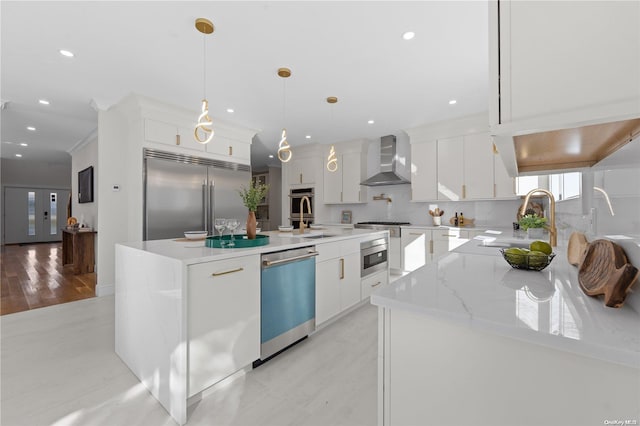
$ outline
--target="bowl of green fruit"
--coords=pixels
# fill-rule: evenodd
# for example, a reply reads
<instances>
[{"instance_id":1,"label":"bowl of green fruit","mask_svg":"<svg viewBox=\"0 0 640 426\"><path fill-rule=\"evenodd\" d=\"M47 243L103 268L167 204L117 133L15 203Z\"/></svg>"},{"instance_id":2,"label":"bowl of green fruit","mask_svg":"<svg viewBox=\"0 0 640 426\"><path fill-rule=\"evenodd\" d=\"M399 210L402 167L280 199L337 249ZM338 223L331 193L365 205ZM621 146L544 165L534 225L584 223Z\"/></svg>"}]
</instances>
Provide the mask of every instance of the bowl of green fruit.
<instances>
[{"instance_id":1,"label":"bowl of green fruit","mask_svg":"<svg viewBox=\"0 0 640 426\"><path fill-rule=\"evenodd\" d=\"M550 245L544 241L535 241L530 244L529 249L525 248L512 247L505 249L499 249L504 259L514 268L519 269L540 271L546 268L551 262L555 256Z\"/></svg>"}]
</instances>

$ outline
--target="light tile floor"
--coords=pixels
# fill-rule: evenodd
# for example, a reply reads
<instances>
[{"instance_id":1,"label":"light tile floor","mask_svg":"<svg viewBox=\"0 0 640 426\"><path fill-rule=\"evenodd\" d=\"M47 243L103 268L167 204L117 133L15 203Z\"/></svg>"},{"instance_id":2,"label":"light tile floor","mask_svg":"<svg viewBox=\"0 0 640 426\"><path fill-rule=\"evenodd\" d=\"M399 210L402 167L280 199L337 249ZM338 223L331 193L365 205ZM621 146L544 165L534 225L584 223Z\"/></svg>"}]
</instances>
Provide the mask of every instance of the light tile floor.
<instances>
[{"instance_id":1,"label":"light tile floor","mask_svg":"<svg viewBox=\"0 0 640 426\"><path fill-rule=\"evenodd\" d=\"M114 352L114 297L101 297L2 316L0 320L1 342L1 407L0 423L4 426L71 425L113 426L126 425L175 425L174 421L141 384ZM319 331L303 342L209 395L192 406L188 425L375 425L377 400L377 308L366 304Z\"/></svg>"}]
</instances>

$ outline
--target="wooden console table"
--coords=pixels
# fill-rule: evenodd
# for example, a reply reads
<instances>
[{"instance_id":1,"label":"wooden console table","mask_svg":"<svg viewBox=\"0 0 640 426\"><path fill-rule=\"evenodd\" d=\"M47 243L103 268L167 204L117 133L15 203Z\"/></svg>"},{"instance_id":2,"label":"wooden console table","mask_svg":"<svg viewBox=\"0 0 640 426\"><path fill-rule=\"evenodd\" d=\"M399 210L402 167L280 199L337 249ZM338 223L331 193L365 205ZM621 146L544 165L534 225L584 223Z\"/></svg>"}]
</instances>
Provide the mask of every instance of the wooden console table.
<instances>
[{"instance_id":1,"label":"wooden console table","mask_svg":"<svg viewBox=\"0 0 640 426\"><path fill-rule=\"evenodd\" d=\"M62 250L63 266L72 265L74 274L82 274L94 272L95 258L95 237L96 231L80 231L63 228L62 233L63 241Z\"/></svg>"}]
</instances>

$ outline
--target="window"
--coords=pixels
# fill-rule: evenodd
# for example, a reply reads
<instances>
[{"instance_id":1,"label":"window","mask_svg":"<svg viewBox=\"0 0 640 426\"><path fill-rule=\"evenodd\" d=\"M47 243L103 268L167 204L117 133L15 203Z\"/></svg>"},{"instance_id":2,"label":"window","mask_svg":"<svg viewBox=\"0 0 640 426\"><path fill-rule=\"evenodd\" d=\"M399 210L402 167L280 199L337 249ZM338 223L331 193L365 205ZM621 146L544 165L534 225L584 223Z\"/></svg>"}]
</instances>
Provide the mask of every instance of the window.
<instances>
[{"instance_id":1,"label":"window","mask_svg":"<svg viewBox=\"0 0 640 426\"><path fill-rule=\"evenodd\" d=\"M35 192L28 192L28 197L27 201L28 205L28 235L33 236L35 235Z\"/></svg>"},{"instance_id":2,"label":"window","mask_svg":"<svg viewBox=\"0 0 640 426\"><path fill-rule=\"evenodd\" d=\"M516 185L517 195L523 196L533 189L538 188L548 189L554 196L557 201L580 197L581 193L581 172L573 172L569 173L553 174L546 176L521 176L516 178Z\"/></svg>"},{"instance_id":3,"label":"window","mask_svg":"<svg viewBox=\"0 0 640 426\"><path fill-rule=\"evenodd\" d=\"M52 235L56 235L57 233L57 193L50 193L50 234Z\"/></svg>"}]
</instances>

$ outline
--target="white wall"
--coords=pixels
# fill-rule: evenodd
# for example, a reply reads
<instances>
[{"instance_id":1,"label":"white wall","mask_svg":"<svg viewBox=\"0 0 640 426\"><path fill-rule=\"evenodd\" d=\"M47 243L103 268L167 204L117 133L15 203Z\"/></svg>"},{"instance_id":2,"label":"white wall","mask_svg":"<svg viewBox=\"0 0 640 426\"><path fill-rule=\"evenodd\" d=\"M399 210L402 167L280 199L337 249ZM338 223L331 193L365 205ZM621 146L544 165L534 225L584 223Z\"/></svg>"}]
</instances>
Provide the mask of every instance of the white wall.
<instances>
[{"instance_id":1,"label":"white wall","mask_svg":"<svg viewBox=\"0 0 640 426\"><path fill-rule=\"evenodd\" d=\"M97 230L98 222L98 177L99 173L98 154L98 141L97 132L94 132L80 144L70 150L71 158L71 174L72 214L82 223ZM78 172L92 165L94 169L94 201L90 203L78 203Z\"/></svg>"},{"instance_id":2,"label":"white wall","mask_svg":"<svg viewBox=\"0 0 640 426\"><path fill-rule=\"evenodd\" d=\"M11 186L71 189L71 156L65 161L43 161L29 160L25 158L19 159L1 159L1 182L2 186Z\"/></svg>"}]
</instances>

